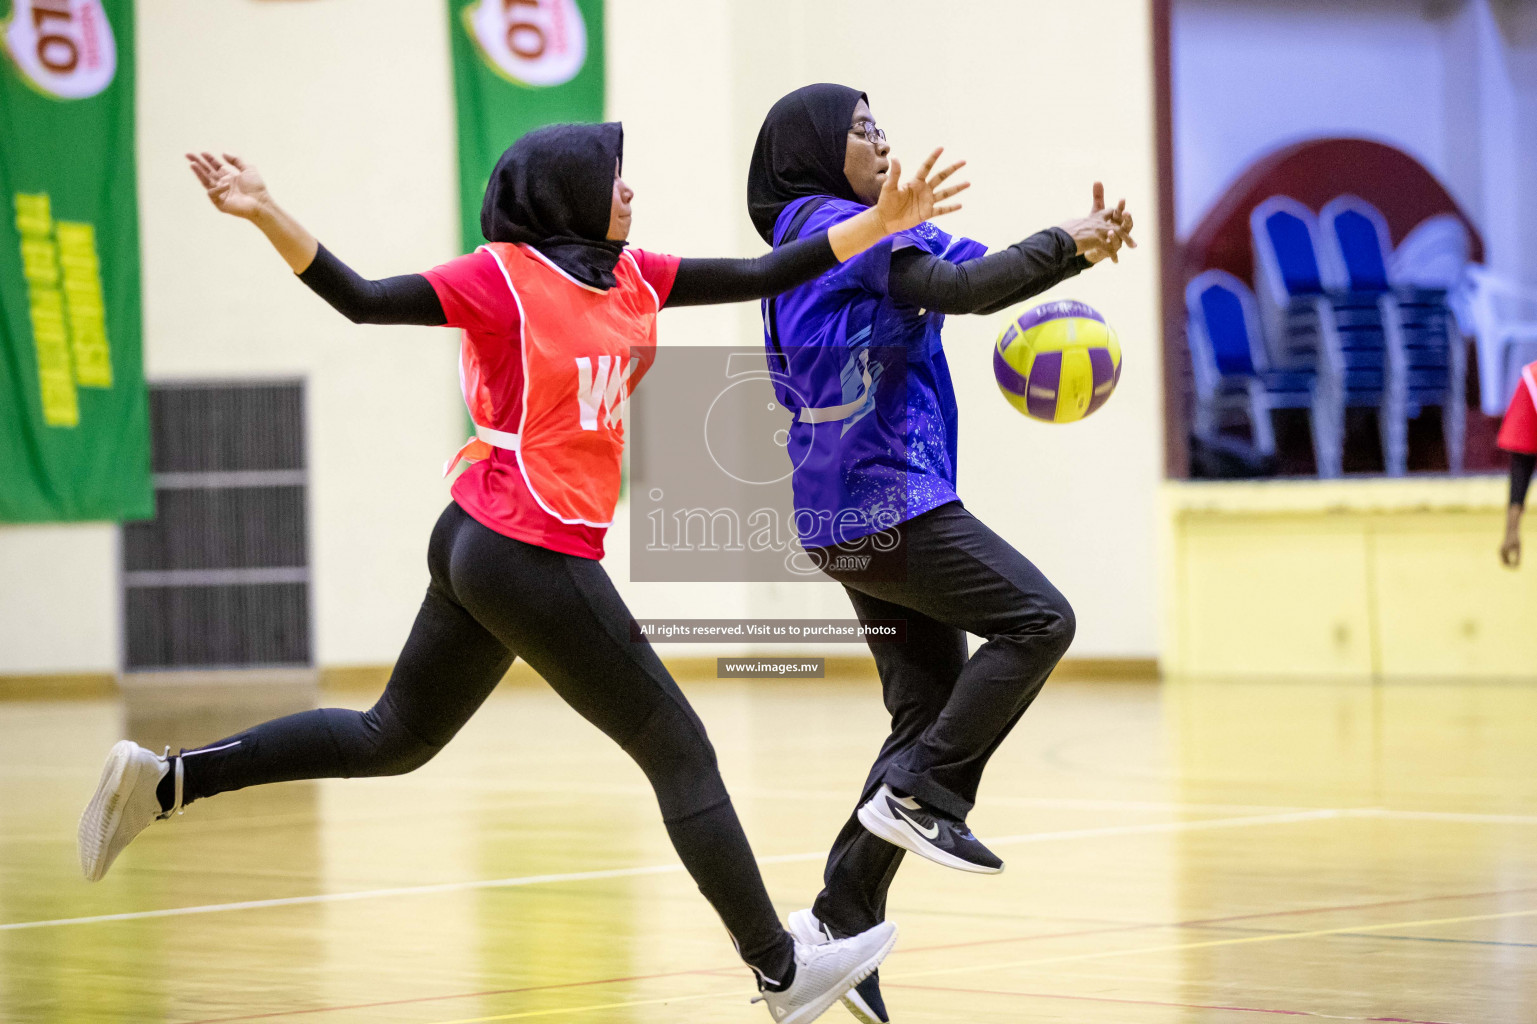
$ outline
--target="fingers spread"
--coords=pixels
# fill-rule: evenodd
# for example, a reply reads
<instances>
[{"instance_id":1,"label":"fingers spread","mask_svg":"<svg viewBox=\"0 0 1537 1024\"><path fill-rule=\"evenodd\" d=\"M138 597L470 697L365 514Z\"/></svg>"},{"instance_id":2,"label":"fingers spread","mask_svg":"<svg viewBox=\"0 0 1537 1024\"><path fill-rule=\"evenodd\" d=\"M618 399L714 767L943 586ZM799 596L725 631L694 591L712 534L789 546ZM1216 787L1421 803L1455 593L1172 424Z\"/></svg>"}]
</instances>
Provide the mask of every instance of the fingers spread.
<instances>
[{"instance_id":1,"label":"fingers spread","mask_svg":"<svg viewBox=\"0 0 1537 1024\"><path fill-rule=\"evenodd\" d=\"M212 179L202 166L196 157L188 153L187 155L191 169L202 186L206 188L211 187L212 183Z\"/></svg>"},{"instance_id":2,"label":"fingers spread","mask_svg":"<svg viewBox=\"0 0 1537 1024\"><path fill-rule=\"evenodd\" d=\"M962 204L958 203L935 207L930 219L940 216L955 212L962 208Z\"/></svg>"},{"instance_id":3,"label":"fingers spread","mask_svg":"<svg viewBox=\"0 0 1537 1024\"><path fill-rule=\"evenodd\" d=\"M962 182L935 192L934 197L935 201L947 199L969 188L970 182Z\"/></svg>"},{"instance_id":4,"label":"fingers spread","mask_svg":"<svg viewBox=\"0 0 1537 1024\"><path fill-rule=\"evenodd\" d=\"M224 153L224 159L238 170L245 170L246 166L242 160L236 156L226 153Z\"/></svg>"},{"instance_id":5,"label":"fingers spread","mask_svg":"<svg viewBox=\"0 0 1537 1024\"><path fill-rule=\"evenodd\" d=\"M937 186L948 178L958 170L966 165L966 160L961 160L951 165L932 177L928 179L931 187Z\"/></svg>"},{"instance_id":6,"label":"fingers spread","mask_svg":"<svg viewBox=\"0 0 1537 1024\"><path fill-rule=\"evenodd\" d=\"M943 151L943 147L936 147L921 166L916 177L927 180L935 164ZM893 159L893 166L897 162Z\"/></svg>"},{"instance_id":7,"label":"fingers spread","mask_svg":"<svg viewBox=\"0 0 1537 1024\"><path fill-rule=\"evenodd\" d=\"M893 156L890 161L885 181L882 187L883 191L890 189L895 190L900 179L901 171L901 165L899 159Z\"/></svg>"}]
</instances>

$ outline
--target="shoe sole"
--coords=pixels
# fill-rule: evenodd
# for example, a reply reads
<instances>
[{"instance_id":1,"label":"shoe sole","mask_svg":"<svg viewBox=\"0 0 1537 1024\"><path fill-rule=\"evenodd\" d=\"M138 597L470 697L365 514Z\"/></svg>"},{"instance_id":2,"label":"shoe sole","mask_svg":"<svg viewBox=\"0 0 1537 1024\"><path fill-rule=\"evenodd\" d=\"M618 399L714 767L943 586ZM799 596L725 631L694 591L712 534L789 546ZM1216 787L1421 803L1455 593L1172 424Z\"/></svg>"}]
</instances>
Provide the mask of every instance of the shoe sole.
<instances>
[{"instance_id":1,"label":"shoe sole","mask_svg":"<svg viewBox=\"0 0 1537 1024\"><path fill-rule=\"evenodd\" d=\"M123 793L124 777L133 760L135 744L125 740L115 744L109 754L96 791L81 816L77 830L77 846L82 872L86 880L93 882L102 879L110 866L106 859L106 853L121 822L122 810L132 793L132 785ZM104 831L100 826L103 817L107 818L107 827Z\"/></svg>"},{"instance_id":2,"label":"shoe sole","mask_svg":"<svg viewBox=\"0 0 1537 1024\"><path fill-rule=\"evenodd\" d=\"M891 933L878 952L867 959L827 990L829 994L803 1006L797 1011L786 1016L779 1024L809 1024L842 998L853 988L875 971L894 947L898 935L894 925Z\"/></svg>"},{"instance_id":3,"label":"shoe sole","mask_svg":"<svg viewBox=\"0 0 1537 1024\"><path fill-rule=\"evenodd\" d=\"M852 990L840 998L844 1006L854 1018L862 1024L888 1024L876 1015L871 1008Z\"/></svg>"},{"instance_id":4,"label":"shoe sole","mask_svg":"<svg viewBox=\"0 0 1537 1024\"><path fill-rule=\"evenodd\" d=\"M866 830L888 842L940 865L965 872L992 875L1002 873L1003 867L992 868L972 863L935 848L912 833L908 827L882 815L870 801L858 807L857 817Z\"/></svg>"}]
</instances>

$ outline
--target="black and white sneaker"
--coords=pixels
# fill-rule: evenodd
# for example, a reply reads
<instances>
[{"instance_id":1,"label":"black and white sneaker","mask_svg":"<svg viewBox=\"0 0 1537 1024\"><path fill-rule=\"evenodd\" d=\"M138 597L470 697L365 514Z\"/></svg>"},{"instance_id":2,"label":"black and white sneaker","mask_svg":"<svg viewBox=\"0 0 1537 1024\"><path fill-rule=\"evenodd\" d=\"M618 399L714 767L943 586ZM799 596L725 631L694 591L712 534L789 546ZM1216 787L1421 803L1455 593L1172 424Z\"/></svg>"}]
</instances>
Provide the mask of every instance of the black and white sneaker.
<instances>
[{"instance_id":1,"label":"black and white sneaker","mask_svg":"<svg viewBox=\"0 0 1537 1024\"><path fill-rule=\"evenodd\" d=\"M899 797L883 784L873 797L858 808L857 815L862 825L873 834L893 844L944 866L968 872L993 874L1003 871L1003 862L974 837L963 821L925 807L912 797Z\"/></svg>"},{"instance_id":2,"label":"black and white sneaker","mask_svg":"<svg viewBox=\"0 0 1537 1024\"><path fill-rule=\"evenodd\" d=\"M842 996L843 1005L862 1024L889 1024L889 1017L879 988L879 971L876 970ZM807 908L790 914L788 930L797 941L813 945L833 941L833 936L824 924L815 917L813 910Z\"/></svg>"},{"instance_id":3,"label":"black and white sneaker","mask_svg":"<svg viewBox=\"0 0 1537 1024\"><path fill-rule=\"evenodd\" d=\"M817 1018L854 987L872 974L896 943L896 927L889 922L885 922L857 935L842 939L810 943L795 939L794 946L795 975L786 989L777 992L766 988L753 1001L765 1002L776 1024L807 1024Z\"/></svg>"}]
</instances>

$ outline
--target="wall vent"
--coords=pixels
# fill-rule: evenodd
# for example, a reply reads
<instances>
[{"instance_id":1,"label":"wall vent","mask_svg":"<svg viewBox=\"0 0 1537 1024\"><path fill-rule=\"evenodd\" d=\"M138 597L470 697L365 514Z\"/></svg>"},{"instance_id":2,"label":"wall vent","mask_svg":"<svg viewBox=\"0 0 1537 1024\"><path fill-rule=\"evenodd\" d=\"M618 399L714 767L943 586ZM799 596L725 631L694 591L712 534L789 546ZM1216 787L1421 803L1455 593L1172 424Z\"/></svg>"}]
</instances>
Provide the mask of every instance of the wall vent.
<instances>
[{"instance_id":1,"label":"wall vent","mask_svg":"<svg viewBox=\"0 0 1537 1024\"><path fill-rule=\"evenodd\" d=\"M149 390L156 519L123 525L122 548L125 671L309 666L312 658L303 385L302 381L152 383Z\"/></svg>"}]
</instances>

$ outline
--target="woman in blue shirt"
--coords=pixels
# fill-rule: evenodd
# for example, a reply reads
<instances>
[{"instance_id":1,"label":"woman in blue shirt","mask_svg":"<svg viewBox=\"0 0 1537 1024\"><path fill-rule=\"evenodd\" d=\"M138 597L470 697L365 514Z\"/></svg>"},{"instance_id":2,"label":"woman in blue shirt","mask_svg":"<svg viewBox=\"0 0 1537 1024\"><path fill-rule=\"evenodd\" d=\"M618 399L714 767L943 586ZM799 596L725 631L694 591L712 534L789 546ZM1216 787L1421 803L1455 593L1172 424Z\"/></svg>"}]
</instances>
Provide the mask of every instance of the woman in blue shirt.
<instances>
[{"instance_id":1,"label":"woman in blue shirt","mask_svg":"<svg viewBox=\"0 0 1537 1024\"><path fill-rule=\"evenodd\" d=\"M854 935L883 919L887 891L905 849L959 870L996 874L1003 865L965 826L987 760L1031 703L1072 640L1075 624L1070 604L1025 557L966 511L956 493L957 407L940 335L946 313L991 313L1033 296L1133 243L1126 204L1106 210L1098 183L1092 212L987 256L983 244L921 224L763 305L766 343L779 399L793 414L789 437L797 532L813 563L844 586L861 620L906 620L904 642L870 642L893 723L856 808L829 854L822 891L813 908L792 916L792 931L807 938ZM775 104L761 128L748 176L749 210L760 234L775 247L842 221L873 204L886 174L889 149L861 91L824 83L796 90ZM846 997L851 1011L868 1022L887 1020L874 975ZM987 639L968 659L967 632Z\"/></svg>"}]
</instances>

